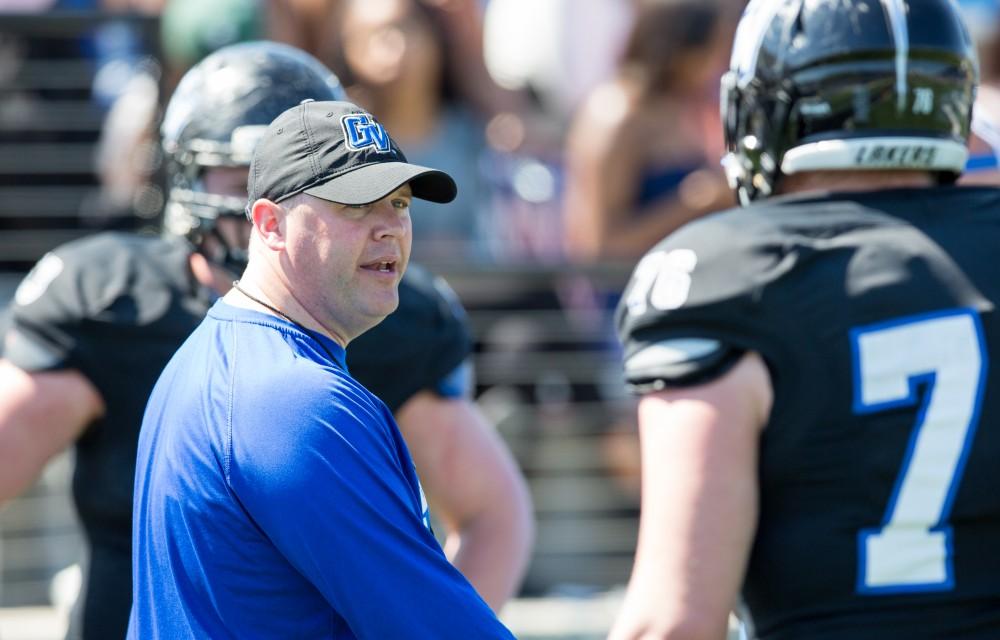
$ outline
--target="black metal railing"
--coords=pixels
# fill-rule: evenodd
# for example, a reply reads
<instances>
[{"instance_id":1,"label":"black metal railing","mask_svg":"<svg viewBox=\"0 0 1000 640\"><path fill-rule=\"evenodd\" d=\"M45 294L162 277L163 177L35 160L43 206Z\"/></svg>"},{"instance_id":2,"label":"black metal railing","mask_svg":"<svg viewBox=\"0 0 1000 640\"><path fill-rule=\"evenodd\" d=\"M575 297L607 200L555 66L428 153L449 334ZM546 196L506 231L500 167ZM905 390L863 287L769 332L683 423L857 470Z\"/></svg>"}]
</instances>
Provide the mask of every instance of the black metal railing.
<instances>
[{"instance_id":1,"label":"black metal railing","mask_svg":"<svg viewBox=\"0 0 1000 640\"><path fill-rule=\"evenodd\" d=\"M101 183L96 168L96 153L107 108L94 84L108 56L106 42L109 27L130 34L134 56L158 54L158 21L154 18L98 12L52 12L39 14L0 14L0 269L25 269L48 250L68 240L102 228L134 229L149 223L125 208L104 211L97 215L84 213L86 207L100 202Z\"/></svg>"}]
</instances>

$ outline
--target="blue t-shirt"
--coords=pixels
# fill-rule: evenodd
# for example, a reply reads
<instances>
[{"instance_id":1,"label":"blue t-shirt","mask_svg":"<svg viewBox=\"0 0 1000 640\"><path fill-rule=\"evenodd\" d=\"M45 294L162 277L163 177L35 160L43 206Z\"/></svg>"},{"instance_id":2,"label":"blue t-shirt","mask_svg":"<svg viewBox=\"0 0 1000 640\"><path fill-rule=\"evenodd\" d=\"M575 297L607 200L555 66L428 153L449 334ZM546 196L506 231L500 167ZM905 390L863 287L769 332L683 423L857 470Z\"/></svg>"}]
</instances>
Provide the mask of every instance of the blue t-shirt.
<instances>
[{"instance_id":1,"label":"blue t-shirt","mask_svg":"<svg viewBox=\"0 0 1000 640\"><path fill-rule=\"evenodd\" d=\"M407 448L387 407L346 373L343 348L324 336L307 332L283 319L218 302L165 368L149 399L139 440L133 522L133 604L128 638L512 638L463 576L447 561L428 527L426 505Z\"/></svg>"}]
</instances>

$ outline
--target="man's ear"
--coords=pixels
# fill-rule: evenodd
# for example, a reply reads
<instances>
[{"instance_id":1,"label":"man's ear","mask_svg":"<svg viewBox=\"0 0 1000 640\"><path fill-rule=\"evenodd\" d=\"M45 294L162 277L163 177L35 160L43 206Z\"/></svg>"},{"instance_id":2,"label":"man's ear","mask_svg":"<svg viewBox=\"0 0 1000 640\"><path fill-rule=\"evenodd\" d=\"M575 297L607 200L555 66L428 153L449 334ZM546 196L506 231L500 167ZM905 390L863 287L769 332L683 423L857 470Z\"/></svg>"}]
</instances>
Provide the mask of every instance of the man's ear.
<instances>
[{"instance_id":1,"label":"man's ear","mask_svg":"<svg viewBox=\"0 0 1000 640\"><path fill-rule=\"evenodd\" d=\"M276 251L284 250L285 240L284 234L285 230L284 219L287 214L286 210L280 205L267 199L258 199L253 204L251 210L251 219L255 231L267 247Z\"/></svg>"}]
</instances>

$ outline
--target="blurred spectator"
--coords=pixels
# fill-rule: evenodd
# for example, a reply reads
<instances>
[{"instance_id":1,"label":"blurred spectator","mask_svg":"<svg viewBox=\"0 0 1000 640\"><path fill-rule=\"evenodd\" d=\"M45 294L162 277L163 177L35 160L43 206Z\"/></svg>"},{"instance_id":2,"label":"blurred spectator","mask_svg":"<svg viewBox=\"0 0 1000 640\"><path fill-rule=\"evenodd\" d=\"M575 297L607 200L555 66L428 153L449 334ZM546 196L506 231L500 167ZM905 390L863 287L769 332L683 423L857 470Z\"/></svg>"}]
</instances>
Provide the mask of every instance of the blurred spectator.
<instances>
[{"instance_id":1,"label":"blurred spectator","mask_svg":"<svg viewBox=\"0 0 1000 640\"><path fill-rule=\"evenodd\" d=\"M482 0L270 0L267 4L267 37L303 48L324 61L344 80L353 99L367 107L389 126L402 131L411 161L446 167L461 183L459 198L454 203L414 217L417 257L434 262L487 261L561 254L557 174L550 162L558 146L556 128L542 120L528 91L499 86L487 70L483 52L484 21Z\"/></svg>"},{"instance_id":2,"label":"blurred spectator","mask_svg":"<svg viewBox=\"0 0 1000 640\"><path fill-rule=\"evenodd\" d=\"M134 215L146 220L157 218L161 213L164 202L163 189L159 182L157 173L162 166L155 128L159 102L159 69L150 63L132 76L111 106L103 122L95 154L95 166L101 186L96 198L85 200L80 207L80 214L96 226L116 217Z\"/></svg>"},{"instance_id":3,"label":"blurred spectator","mask_svg":"<svg viewBox=\"0 0 1000 640\"><path fill-rule=\"evenodd\" d=\"M162 12L166 4L173 0L100 0L100 4L102 9L109 12L128 13L134 13L153 16L158 15Z\"/></svg>"},{"instance_id":4,"label":"blurred spectator","mask_svg":"<svg viewBox=\"0 0 1000 640\"><path fill-rule=\"evenodd\" d=\"M965 184L1000 184L1000 0L961 0L960 6L967 25L977 46L980 64L980 84L973 113L972 132L969 143L970 155L965 172L960 181Z\"/></svg>"},{"instance_id":5,"label":"blurred spectator","mask_svg":"<svg viewBox=\"0 0 1000 640\"><path fill-rule=\"evenodd\" d=\"M561 201L562 181L561 168L555 144L551 153L537 147L512 153L506 146L495 146L492 131L488 129L491 147L484 160L482 173L489 184L490 204L489 209L494 214L483 218L480 230L483 237L484 259L491 262L514 264L560 264L565 261L562 240Z\"/></svg>"},{"instance_id":6,"label":"blurred spectator","mask_svg":"<svg viewBox=\"0 0 1000 640\"><path fill-rule=\"evenodd\" d=\"M209 3L202 0L167 0L160 23L160 37L164 78L161 87L165 96L171 95L181 76L205 57L217 50L229 45L261 39L270 31L270 23L275 13L270 7L286 4L278 0L213 0Z\"/></svg>"},{"instance_id":7,"label":"blurred spectator","mask_svg":"<svg viewBox=\"0 0 1000 640\"><path fill-rule=\"evenodd\" d=\"M264 31L264 14L261 0L169 0L164 9L161 21L161 46L166 74L164 95L169 95L182 75L205 56L225 46L260 38Z\"/></svg>"},{"instance_id":8,"label":"blurred spectator","mask_svg":"<svg viewBox=\"0 0 1000 640\"><path fill-rule=\"evenodd\" d=\"M733 25L728 7L711 0L638 0L635 22L615 78L593 90L576 116L567 141L567 183L565 207L566 242L569 255L576 260L616 259L629 260L639 257L665 235L691 219L732 204L732 196L717 162L723 149L721 125L718 116L718 90L721 73L725 67Z\"/></svg>"},{"instance_id":9,"label":"blurred spectator","mask_svg":"<svg viewBox=\"0 0 1000 640\"><path fill-rule=\"evenodd\" d=\"M97 197L85 201L81 207L81 216L95 220L131 213L143 219L159 218L165 201L160 151L155 129L159 115L159 104L163 95L170 95L182 75L205 56L224 46L260 37L265 26L261 0L104 0L102 7L107 11L154 12L162 8L159 30L163 69L149 57L138 57L135 34L128 23L111 21L99 31L95 42L99 56L107 59L95 81L95 95L108 102L108 110L102 127L95 160L101 186ZM100 91L102 74L110 79L104 83L115 89Z\"/></svg>"},{"instance_id":10,"label":"blurred spectator","mask_svg":"<svg viewBox=\"0 0 1000 640\"><path fill-rule=\"evenodd\" d=\"M344 74L341 40L340 19L344 0L266 0L266 33L268 39L286 43L311 53L325 63L339 76Z\"/></svg>"},{"instance_id":11,"label":"blurred spectator","mask_svg":"<svg viewBox=\"0 0 1000 640\"><path fill-rule=\"evenodd\" d=\"M418 0L431 9L443 28L442 34L446 38L449 55L445 61L455 90L464 100L483 114L492 115L522 111L525 107L525 94L499 87L487 70L484 55L484 19L481 0Z\"/></svg>"},{"instance_id":12,"label":"blurred spectator","mask_svg":"<svg viewBox=\"0 0 1000 640\"><path fill-rule=\"evenodd\" d=\"M483 50L484 31L482 2L478 0L414 0L435 23L435 36L439 37L449 55L442 61L450 91L485 116L523 109L525 97L520 92L507 90L496 84L486 69ZM266 26L268 38L293 45L313 54L344 78L350 78L350 66L345 59L343 44L343 13L347 2L343 0L266 0ZM619 0L600 0L604 2L619 2Z\"/></svg>"},{"instance_id":13,"label":"blurred spectator","mask_svg":"<svg viewBox=\"0 0 1000 640\"><path fill-rule=\"evenodd\" d=\"M966 166L966 170L959 180L963 184L1000 184L1000 89L993 85L984 83L979 88L973 110L972 133L969 140L970 153Z\"/></svg>"},{"instance_id":14,"label":"blurred spectator","mask_svg":"<svg viewBox=\"0 0 1000 640\"><path fill-rule=\"evenodd\" d=\"M496 213L487 220L483 230L490 260L515 264L532 263L557 264L565 262L562 200L564 189L563 145L568 120L583 98L598 84L607 80L613 73L633 15L630 0L489 0L484 17L483 47L486 67L499 86L533 96L535 109L518 118L502 113L491 120L487 128L488 153L483 172L490 184L491 208Z\"/></svg>"},{"instance_id":15,"label":"blurred spectator","mask_svg":"<svg viewBox=\"0 0 1000 640\"><path fill-rule=\"evenodd\" d=\"M546 111L561 122L565 122L594 87L610 78L615 72L616 63L632 22L632 0L489 0L485 16L485 58L488 69L500 85L512 89L528 89L538 97Z\"/></svg>"},{"instance_id":16,"label":"blurred spectator","mask_svg":"<svg viewBox=\"0 0 1000 640\"><path fill-rule=\"evenodd\" d=\"M477 218L482 215L483 195L479 161L484 148L484 124L474 111L456 98L454 77L448 71L448 61L452 56L444 27L437 14L422 3L411 0L344 0L340 34L347 71L346 83L352 99L370 110L394 135L412 163L438 167L452 175L460 186L458 197L451 204L431 207L413 206L414 257L422 261L449 261L462 260L477 253Z\"/></svg>"},{"instance_id":17,"label":"blurred spectator","mask_svg":"<svg viewBox=\"0 0 1000 640\"><path fill-rule=\"evenodd\" d=\"M168 0L1 0L0 5L0 11L11 12L39 13L45 11L55 11L70 10L74 11L87 10L101 10L113 13L137 13L145 15L158 15Z\"/></svg>"},{"instance_id":18,"label":"blurred spectator","mask_svg":"<svg viewBox=\"0 0 1000 640\"><path fill-rule=\"evenodd\" d=\"M976 43L979 56L981 78L991 80L996 78L1000 72L1000 52L997 48L998 42L997 38L1000 27L1000 0L957 0L963 17L973 39Z\"/></svg>"}]
</instances>

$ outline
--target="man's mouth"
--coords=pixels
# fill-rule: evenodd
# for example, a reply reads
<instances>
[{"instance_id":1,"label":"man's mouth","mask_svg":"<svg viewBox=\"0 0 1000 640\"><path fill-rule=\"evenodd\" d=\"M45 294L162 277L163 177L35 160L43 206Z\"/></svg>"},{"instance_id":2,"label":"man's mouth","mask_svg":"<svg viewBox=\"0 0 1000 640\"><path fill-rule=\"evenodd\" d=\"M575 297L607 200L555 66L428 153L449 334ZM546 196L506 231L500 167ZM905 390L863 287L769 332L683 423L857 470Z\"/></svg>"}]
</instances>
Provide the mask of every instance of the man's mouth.
<instances>
[{"instance_id":1,"label":"man's mouth","mask_svg":"<svg viewBox=\"0 0 1000 640\"><path fill-rule=\"evenodd\" d=\"M367 270L390 274L396 272L397 268L397 262L393 260L380 260L362 265L362 268Z\"/></svg>"}]
</instances>

